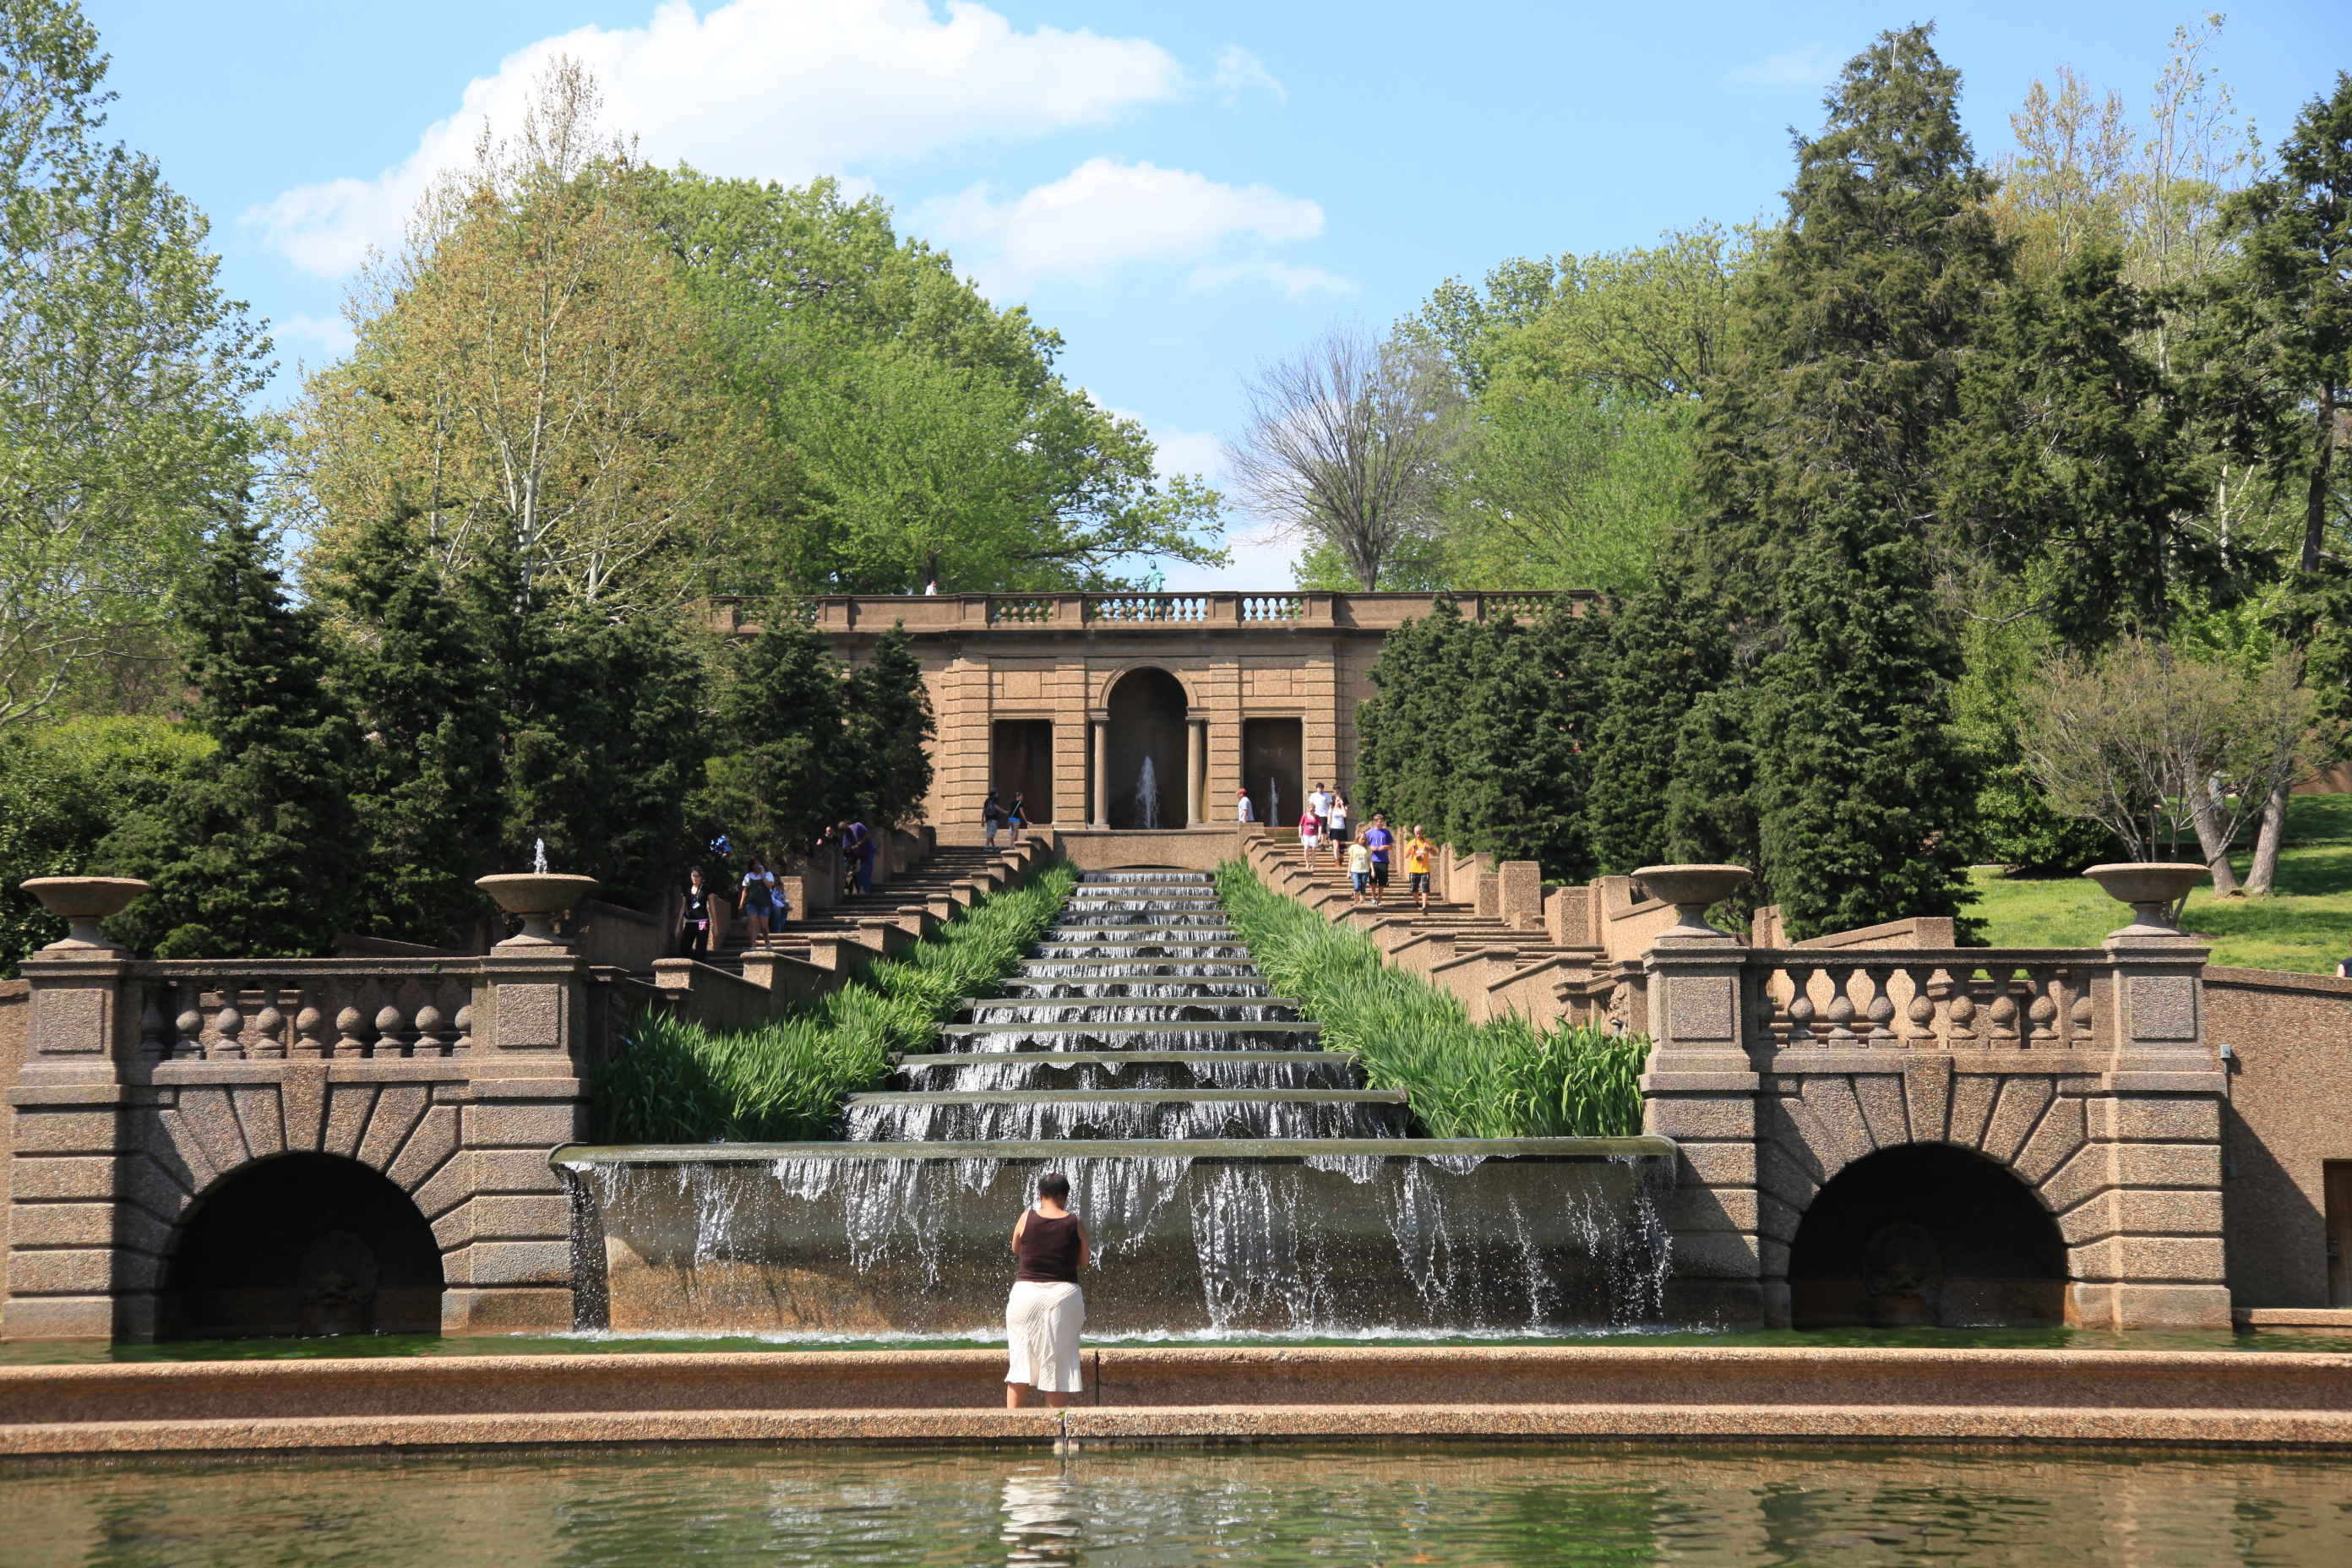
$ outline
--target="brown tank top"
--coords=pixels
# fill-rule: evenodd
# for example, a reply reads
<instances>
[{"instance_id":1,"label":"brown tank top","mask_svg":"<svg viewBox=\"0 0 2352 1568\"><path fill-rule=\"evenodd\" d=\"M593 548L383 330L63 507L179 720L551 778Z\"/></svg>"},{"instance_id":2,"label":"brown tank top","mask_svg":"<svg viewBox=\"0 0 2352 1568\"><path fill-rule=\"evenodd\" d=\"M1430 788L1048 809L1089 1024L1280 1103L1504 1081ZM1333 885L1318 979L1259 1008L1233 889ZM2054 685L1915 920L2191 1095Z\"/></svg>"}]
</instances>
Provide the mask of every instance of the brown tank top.
<instances>
[{"instance_id":1,"label":"brown tank top","mask_svg":"<svg viewBox=\"0 0 2352 1568\"><path fill-rule=\"evenodd\" d=\"M1029 1212L1017 1246L1017 1280L1041 1282L1075 1282L1078 1279L1081 1240L1079 1219L1074 1214L1051 1219L1034 1210Z\"/></svg>"}]
</instances>

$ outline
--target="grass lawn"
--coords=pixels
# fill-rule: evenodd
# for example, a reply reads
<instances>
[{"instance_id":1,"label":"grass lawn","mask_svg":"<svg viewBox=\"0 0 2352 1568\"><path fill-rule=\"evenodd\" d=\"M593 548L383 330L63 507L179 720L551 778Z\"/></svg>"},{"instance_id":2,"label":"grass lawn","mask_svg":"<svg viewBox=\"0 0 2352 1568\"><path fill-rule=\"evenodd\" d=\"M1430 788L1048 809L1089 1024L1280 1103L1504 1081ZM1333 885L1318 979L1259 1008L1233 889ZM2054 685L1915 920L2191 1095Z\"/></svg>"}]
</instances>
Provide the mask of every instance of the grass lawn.
<instances>
[{"instance_id":1,"label":"grass lawn","mask_svg":"<svg viewBox=\"0 0 2352 1568\"><path fill-rule=\"evenodd\" d=\"M2352 953L2352 795L2293 796L2277 878L2278 894L2271 899L2217 899L2204 887L2190 894L2182 928L2210 939L2214 964L2333 974L2338 961ZM1967 912L1986 920L1984 939L1996 946L2095 946L2105 933L2127 922L2129 912L2086 879L2011 880L1988 869L1970 873L1979 901ZM2252 858L2242 852L2234 860L2242 878Z\"/></svg>"}]
</instances>

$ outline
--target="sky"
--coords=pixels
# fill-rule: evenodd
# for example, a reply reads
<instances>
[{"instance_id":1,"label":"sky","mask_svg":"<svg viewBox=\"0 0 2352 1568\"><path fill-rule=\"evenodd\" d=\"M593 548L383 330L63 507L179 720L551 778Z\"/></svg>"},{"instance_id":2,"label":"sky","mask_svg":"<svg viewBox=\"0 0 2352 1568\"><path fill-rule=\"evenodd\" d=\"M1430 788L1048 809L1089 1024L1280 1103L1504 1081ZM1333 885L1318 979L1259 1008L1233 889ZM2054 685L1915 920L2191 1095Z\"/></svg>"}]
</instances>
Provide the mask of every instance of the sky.
<instances>
[{"instance_id":1,"label":"sky","mask_svg":"<svg viewBox=\"0 0 2352 1568\"><path fill-rule=\"evenodd\" d=\"M2063 63L2144 111L2175 27L2203 14L2107 0L1956 5L1932 10L1851 5L1394 4L918 0L414 0L390 6L85 0L111 62L111 133L148 154L211 218L227 287L272 322L282 368L273 396L290 396L298 369L342 352L342 291L369 246L396 246L403 216L437 169L466 162L485 121L509 130L533 77L558 53L587 62L605 92L604 123L656 162L791 183L830 174L890 202L901 230L940 245L998 305L1020 302L1067 341L1061 367L1101 404L1142 420L1160 445L1162 469L1218 476L1220 446L1239 423L1241 376L1342 316L1385 327L1450 276L1476 279L1506 258L1624 248L1705 218L1728 223L1775 214L1791 169L1790 132L1818 127L1823 88L1879 30L1932 17L1941 56L1964 73L1963 116L1982 158L2009 147L2008 118L2032 81ZM2352 6L2344 0L2272 0L2231 11L2210 62L2269 143L2352 62ZM1171 564L1168 587L1287 587L1296 546L1234 516L1234 563L1222 571Z\"/></svg>"}]
</instances>

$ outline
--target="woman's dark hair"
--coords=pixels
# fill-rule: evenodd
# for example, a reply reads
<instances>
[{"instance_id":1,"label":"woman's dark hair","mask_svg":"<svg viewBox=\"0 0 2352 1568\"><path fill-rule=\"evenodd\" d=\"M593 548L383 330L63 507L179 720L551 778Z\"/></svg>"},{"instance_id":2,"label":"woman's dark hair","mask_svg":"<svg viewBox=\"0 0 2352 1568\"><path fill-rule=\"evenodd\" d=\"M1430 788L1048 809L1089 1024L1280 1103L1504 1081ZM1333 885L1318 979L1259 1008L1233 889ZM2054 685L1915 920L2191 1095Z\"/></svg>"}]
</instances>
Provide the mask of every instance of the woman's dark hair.
<instances>
[{"instance_id":1,"label":"woman's dark hair","mask_svg":"<svg viewBox=\"0 0 2352 1568\"><path fill-rule=\"evenodd\" d=\"M1037 1193L1040 1197L1057 1203L1063 1203L1067 1199L1070 1190L1070 1184L1066 1175L1056 1173L1048 1173L1039 1177L1037 1184Z\"/></svg>"}]
</instances>

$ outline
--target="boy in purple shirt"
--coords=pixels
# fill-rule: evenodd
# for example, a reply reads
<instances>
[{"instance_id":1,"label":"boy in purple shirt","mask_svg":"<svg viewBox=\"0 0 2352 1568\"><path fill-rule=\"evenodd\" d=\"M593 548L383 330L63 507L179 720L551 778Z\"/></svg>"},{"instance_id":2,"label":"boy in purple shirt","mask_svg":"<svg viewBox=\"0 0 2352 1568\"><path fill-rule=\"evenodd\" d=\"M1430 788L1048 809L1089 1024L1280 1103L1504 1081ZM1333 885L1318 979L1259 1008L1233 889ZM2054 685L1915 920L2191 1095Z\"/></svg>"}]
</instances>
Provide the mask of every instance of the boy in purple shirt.
<instances>
[{"instance_id":1,"label":"boy in purple shirt","mask_svg":"<svg viewBox=\"0 0 2352 1568\"><path fill-rule=\"evenodd\" d=\"M1386 826L1384 814L1375 813L1370 827L1364 834L1362 842L1370 853L1375 909L1381 907L1382 895L1388 884L1394 837Z\"/></svg>"}]
</instances>

